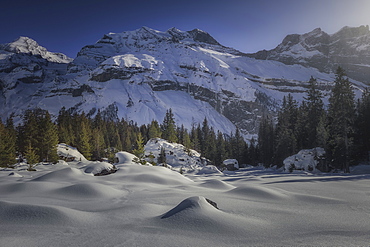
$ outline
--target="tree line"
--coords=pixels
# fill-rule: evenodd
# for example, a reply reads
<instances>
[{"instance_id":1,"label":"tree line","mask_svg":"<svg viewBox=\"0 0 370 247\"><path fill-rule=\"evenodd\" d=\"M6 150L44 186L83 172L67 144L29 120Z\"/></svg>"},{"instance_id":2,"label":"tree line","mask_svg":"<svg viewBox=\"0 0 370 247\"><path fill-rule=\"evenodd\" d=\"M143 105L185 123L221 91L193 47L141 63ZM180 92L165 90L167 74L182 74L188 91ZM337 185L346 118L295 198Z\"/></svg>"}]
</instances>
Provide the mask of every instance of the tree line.
<instances>
[{"instance_id":1,"label":"tree line","mask_svg":"<svg viewBox=\"0 0 370 247\"><path fill-rule=\"evenodd\" d=\"M143 152L143 146L150 138L162 138L172 142L183 144L187 150L193 149L198 151L216 165L221 165L226 158L236 158L242 162L247 162L248 156L246 152L248 146L241 135L238 129L231 136L227 136L209 126L207 118L200 124L193 124L190 130L186 129L183 125L177 126L171 109L167 110L162 124L154 120L148 124L139 126L134 122L123 119L118 120L117 116L110 116L99 111L92 117L85 113L78 113L73 109L62 108L54 122L48 111L41 109L26 110L22 119L22 123L15 127L13 123L13 116L9 117L4 124L0 120L0 166L11 166L16 163L16 157L26 158L28 163L48 162L55 163L58 159L56 148L58 143L65 143L78 149L89 160L99 160L106 158L113 162L115 153L122 150L142 156Z\"/></svg>"},{"instance_id":2,"label":"tree line","mask_svg":"<svg viewBox=\"0 0 370 247\"><path fill-rule=\"evenodd\" d=\"M306 96L300 105L290 94L284 97L281 108L276 119L268 115L262 117L259 127L258 140L253 139L246 143L238 128L232 135L226 135L210 127L206 118L202 123L193 124L190 130L176 124L172 110L168 109L161 124L155 120L148 124L139 126L134 122L123 119L119 120L115 114L104 114L98 110L94 117L83 112L78 114L74 109L62 108L54 121L49 113L45 110L39 109L28 110L24 113L22 124L15 127L11 115L3 124L0 120L0 166L10 166L14 164L17 157L25 157L29 163L48 162L56 162L58 158L56 151L56 144L65 143L77 148L87 159L96 160L107 158L113 162L115 152L123 150L142 156L143 152L143 146L150 138L161 138L184 145L186 149L193 149L198 151L212 163L217 166L221 166L224 159L232 158L237 159L240 164L249 164L254 165L263 164L268 167L274 165L281 167L285 158L296 153L300 150L321 147L325 148L327 156L325 170L336 169L349 172L349 165L369 159L370 141L370 90L366 88L361 99L355 101L353 88L343 69L339 67L336 72L336 76L329 100L328 108L324 106L322 93L315 78L311 77L309 81Z\"/></svg>"},{"instance_id":3,"label":"tree line","mask_svg":"<svg viewBox=\"0 0 370 247\"><path fill-rule=\"evenodd\" d=\"M367 87L364 92L361 99L355 102L355 96L353 88L343 69L339 67L336 72L334 84L330 94L328 107L324 108L323 96L318 87L316 79L312 77L309 81L306 96L300 105L293 98L290 94L283 99L282 107L278 113L276 125L270 116L264 115L259 127L258 147L259 161L267 166L273 165L282 166L282 163L285 158L296 153L302 149L310 149L316 147L321 147L325 149L326 153L326 164L323 170L328 171L332 169L348 172L350 165L363 161L368 161L370 148L370 92Z\"/></svg>"}]
</instances>

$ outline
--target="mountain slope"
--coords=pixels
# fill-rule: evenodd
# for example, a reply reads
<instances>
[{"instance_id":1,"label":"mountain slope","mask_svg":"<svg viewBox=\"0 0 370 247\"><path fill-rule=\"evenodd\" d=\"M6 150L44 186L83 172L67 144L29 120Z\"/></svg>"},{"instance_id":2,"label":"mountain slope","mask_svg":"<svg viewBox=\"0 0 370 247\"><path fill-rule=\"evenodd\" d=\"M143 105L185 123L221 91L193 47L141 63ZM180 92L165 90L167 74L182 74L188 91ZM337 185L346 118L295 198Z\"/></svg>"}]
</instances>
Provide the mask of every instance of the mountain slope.
<instances>
[{"instance_id":1,"label":"mountain slope","mask_svg":"<svg viewBox=\"0 0 370 247\"><path fill-rule=\"evenodd\" d=\"M268 51L264 50L253 54L247 54L251 57L264 60L273 60L282 62L289 65L294 64L300 64L309 67L313 67L319 69L320 71L329 73L337 68L337 66L342 66L350 77L356 80L370 83L370 70L368 69L370 65L370 35L369 26L362 26L358 27L344 27L339 31L331 35L327 34L319 28L303 35L295 34L286 36L282 42L275 48Z\"/></svg>"},{"instance_id":2,"label":"mountain slope","mask_svg":"<svg viewBox=\"0 0 370 247\"><path fill-rule=\"evenodd\" d=\"M103 36L97 43L83 47L74 60L65 59L53 60L41 52L32 54L42 48L24 49L24 45L13 44L12 52L1 46L0 55L1 72L0 76L2 94L0 98L3 119L13 112L20 116L25 109L39 107L49 110L55 116L62 107L71 108L76 111L84 111L93 116L99 108L108 116L135 121L139 124L147 124L153 119L162 122L167 109L172 108L177 124L190 129L193 123L202 123L205 117L213 128L228 134L233 133L238 126L246 136L256 134L260 116L267 111L276 111L283 96L291 92L297 100L302 100L310 75L317 78L324 93L328 95L331 83L334 79L333 74L324 73L315 68L299 65L288 65L275 61L258 60L246 56L237 50L223 46L207 33L197 29L187 32L172 28L163 32L144 27L138 30L119 33L110 33ZM21 63L16 70L4 69L5 65L11 63L13 56L21 56L29 58L33 63ZM362 83L355 82L358 87L363 87ZM30 64L36 67L41 69L29 68Z\"/></svg>"}]
</instances>

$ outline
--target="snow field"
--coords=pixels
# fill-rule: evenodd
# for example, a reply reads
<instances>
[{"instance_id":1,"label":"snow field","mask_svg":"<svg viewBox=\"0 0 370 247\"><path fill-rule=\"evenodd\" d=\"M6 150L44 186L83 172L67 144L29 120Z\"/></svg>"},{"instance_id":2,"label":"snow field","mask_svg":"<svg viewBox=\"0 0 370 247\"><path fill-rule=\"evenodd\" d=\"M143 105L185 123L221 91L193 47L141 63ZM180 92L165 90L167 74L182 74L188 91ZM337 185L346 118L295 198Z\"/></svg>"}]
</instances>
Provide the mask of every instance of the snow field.
<instances>
[{"instance_id":1,"label":"snow field","mask_svg":"<svg viewBox=\"0 0 370 247\"><path fill-rule=\"evenodd\" d=\"M290 246L310 245L308 246L367 246L370 227L370 199L368 195L370 175L363 173L367 167L358 170L356 175L334 175L299 173L293 174L255 168L247 168L233 172L198 175L194 173L181 174L164 167L139 165L131 162L134 155L121 151L117 156L118 160L116 173L100 177L92 176L84 171L90 165L90 161L61 162L55 165L38 165L35 172L28 172L22 165L14 170L4 169L0 171L0 246L7 246L154 246ZM207 199L217 203L218 209L209 203ZM20 176L10 175L14 172Z\"/></svg>"}]
</instances>

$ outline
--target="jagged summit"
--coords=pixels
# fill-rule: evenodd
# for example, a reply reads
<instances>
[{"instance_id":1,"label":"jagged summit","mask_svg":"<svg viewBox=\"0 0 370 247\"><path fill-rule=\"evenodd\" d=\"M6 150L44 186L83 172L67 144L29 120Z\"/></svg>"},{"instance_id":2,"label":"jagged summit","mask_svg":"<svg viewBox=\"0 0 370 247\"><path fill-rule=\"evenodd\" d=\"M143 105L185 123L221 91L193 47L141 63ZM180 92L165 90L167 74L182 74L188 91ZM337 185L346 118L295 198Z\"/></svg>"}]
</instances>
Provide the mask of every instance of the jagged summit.
<instances>
[{"instance_id":1,"label":"jagged summit","mask_svg":"<svg viewBox=\"0 0 370 247\"><path fill-rule=\"evenodd\" d=\"M45 47L41 46L34 40L28 37L21 36L18 38L10 43L4 44L0 46L1 49L7 52L19 54L20 53L28 54L33 55L38 55L47 60L50 62L61 63L69 63L74 59L72 59L61 53L49 52Z\"/></svg>"},{"instance_id":2,"label":"jagged summit","mask_svg":"<svg viewBox=\"0 0 370 247\"><path fill-rule=\"evenodd\" d=\"M168 109L172 109L176 123L189 129L206 118L211 126L216 130L229 135L235 132L237 126L245 137L250 137L256 135L261 116L267 112L273 114L279 107L279 103L289 91L298 101L304 97L307 82L311 76L317 78L324 95L328 95L328 90L333 80L333 74L321 72L309 65L315 60L326 68L328 56L333 58L331 47L339 47L340 42L331 45L332 37L319 29L303 35L290 35L274 50L265 52L264 60L276 60L281 61L265 61L248 57L236 50L221 45L209 34L201 30L182 31L176 28L171 28L165 31L158 31L147 27L143 27L133 31L106 34L94 44L84 46L73 61L69 63L49 62L60 58L28 38L21 38L11 43L0 46L0 106L3 120L15 111L16 116L21 116L26 109L43 108L56 115L62 107L93 116L99 110L115 119L124 119L135 122L139 125L149 123L153 120L162 121ZM356 44L367 44L358 39ZM348 45L351 38L343 42ZM304 66L296 65L300 61ZM340 49L337 54L344 54ZM364 87L358 83L358 88Z\"/></svg>"},{"instance_id":3,"label":"jagged summit","mask_svg":"<svg viewBox=\"0 0 370 247\"><path fill-rule=\"evenodd\" d=\"M293 34L287 35L277 47L271 50L263 50L253 54L248 54L248 56L264 60L273 60L282 62L288 65L299 64L309 67L313 67L319 69L320 71L329 73L335 71L338 66L343 67L349 76L357 80L370 83L370 72L368 68L370 65L370 36L369 25L357 27L344 27L337 32L330 35L320 29L322 28L317 28L310 32L303 34Z\"/></svg>"}]
</instances>

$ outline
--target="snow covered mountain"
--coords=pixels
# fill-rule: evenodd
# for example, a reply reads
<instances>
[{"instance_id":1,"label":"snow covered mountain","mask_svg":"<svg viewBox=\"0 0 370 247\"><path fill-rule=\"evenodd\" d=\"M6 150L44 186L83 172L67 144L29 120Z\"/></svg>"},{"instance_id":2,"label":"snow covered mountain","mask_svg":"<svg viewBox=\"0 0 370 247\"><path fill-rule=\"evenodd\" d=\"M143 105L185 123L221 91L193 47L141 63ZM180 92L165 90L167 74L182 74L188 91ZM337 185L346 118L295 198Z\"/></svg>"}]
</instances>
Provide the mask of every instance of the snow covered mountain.
<instances>
[{"instance_id":1,"label":"snow covered mountain","mask_svg":"<svg viewBox=\"0 0 370 247\"><path fill-rule=\"evenodd\" d=\"M146 124L154 119L161 122L167 109L172 108L177 124L190 128L193 123L201 123L206 116L210 125L216 129L228 134L235 131L236 126L240 128L245 136L256 134L259 119L263 112L276 110L283 96L290 92L299 100L303 98L308 79L312 76L317 78L326 96L334 77L332 73L321 72L316 68L295 64L289 65L276 61L261 60L249 57L239 51L221 45L209 34L201 30L183 31L173 28L163 32L144 27L137 30L120 33L110 33L103 36L96 44L84 46L73 61L63 55L49 52L29 38L21 38L14 42L0 46L0 97L1 117L4 118L13 112L19 117L26 109L38 107L49 110L55 116L62 106L93 115L100 109L108 115L131 120L139 124ZM363 84L355 81L357 88L363 88Z\"/></svg>"},{"instance_id":2,"label":"snow covered mountain","mask_svg":"<svg viewBox=\"0 0 370 247\"><path fill-rule=\"evenodd\" d=\"M319 69L320 71L329 73L335 70L339 65L344 68L349 76L354 79L363 82L370 83L370 35L369 26L362 26L358 27L344 27L339 31L331 35L327 34L319 28L315 29L308 33L302 35L296 34L292 34L285 37L281 44L269 51L263 50L253 54L248 54L248 56L264 60L273 60L282 62L289 65L294 64L300 64L309 67L313 67Z\"/></svg>"}]
</instances>

